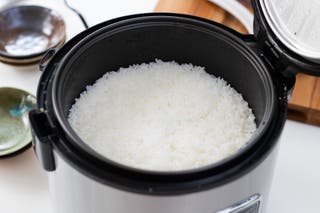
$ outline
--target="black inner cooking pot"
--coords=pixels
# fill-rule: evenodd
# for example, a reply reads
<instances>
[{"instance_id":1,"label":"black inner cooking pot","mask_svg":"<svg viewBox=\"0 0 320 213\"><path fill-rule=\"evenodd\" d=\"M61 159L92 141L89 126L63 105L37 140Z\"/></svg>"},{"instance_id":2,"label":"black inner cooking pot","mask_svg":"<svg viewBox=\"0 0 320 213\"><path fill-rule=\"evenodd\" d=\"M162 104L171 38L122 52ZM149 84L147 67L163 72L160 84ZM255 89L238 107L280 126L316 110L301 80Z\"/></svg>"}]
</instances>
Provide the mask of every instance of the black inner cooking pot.
<instances>
[{"instance_id":1,"label":"black inner cooking pot","mask_svg":"<svg viewBox=\"0 0 320 213\"><path fill-rule=\"evenodd\" d=\"M267 155L271 151L279 136L284 122L287 103L286 98L287 94L283 78L262 60L253 37L241 35L232 30L212 21L185 15L156 13L128 16L103 23L87 30L75 37L57 53L49 63L43 74L38 91L38 100L39 108L45 109L47 113L34 111L29 114L33 130L38 137L35 141L35 146L37 153L45 152L46 154L38 154L42 159L45 168L51 171L55 168L53 159L49 156L52 148L63 156L68 162L82 173L103 183L133 191L158 194L182 193L202 190L206 187L216 186L236 178L257 166ZM175 61L179 63L189 63L205 67L207 72L224 79L242 95L254 112L258 129L247 146L234 155L215 164L196 169L177 172L166 172L146 171L128 167L112 161L100 155L87 146L72 129L67 120L69 110L81 93L85 90L87 85L91 85L108 71L114 71L122 67L155 61L156 58L165 61ZM55 141L47 149L40 141L50 135L49 139ZM42 126L36 123L48 123Z\"/></svg>"}]
</instances>

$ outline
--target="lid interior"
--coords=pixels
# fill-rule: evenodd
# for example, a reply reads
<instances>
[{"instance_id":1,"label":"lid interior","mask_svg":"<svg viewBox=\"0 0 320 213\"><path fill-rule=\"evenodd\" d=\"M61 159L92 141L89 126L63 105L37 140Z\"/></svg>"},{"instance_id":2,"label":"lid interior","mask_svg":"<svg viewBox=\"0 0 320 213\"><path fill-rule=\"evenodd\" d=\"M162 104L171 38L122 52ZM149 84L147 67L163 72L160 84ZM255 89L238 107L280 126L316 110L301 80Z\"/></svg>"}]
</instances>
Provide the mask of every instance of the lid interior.
<instances>
[{"instance_id":1,"label":"lid interior","mask_svg":"<svg viewBox=\"0 0 320 213\"><path fill-rule=\"evenodd\" d=\"M317 0L261 0L259 2L261 6L263 14L272 31L283 44L292 51L297 54L308 60L318 63L320 62L320 2Z\"/></svg>"}]
</instances>

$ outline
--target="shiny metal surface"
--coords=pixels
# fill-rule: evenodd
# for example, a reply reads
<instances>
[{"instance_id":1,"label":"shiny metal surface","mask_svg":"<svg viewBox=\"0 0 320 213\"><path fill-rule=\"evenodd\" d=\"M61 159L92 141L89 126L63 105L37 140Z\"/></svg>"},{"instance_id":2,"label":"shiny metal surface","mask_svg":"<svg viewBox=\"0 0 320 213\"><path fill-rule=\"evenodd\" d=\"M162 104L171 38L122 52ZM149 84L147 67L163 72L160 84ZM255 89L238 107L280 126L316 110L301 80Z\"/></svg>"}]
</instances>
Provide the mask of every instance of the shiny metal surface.
<instances>
[{"instance_id":1,"label":"shiny metal surface","mask_svg":"<svg viewBox=\"0 0 320 213\"><path fill-rule=\"evenodd\" d=\"M50 9L38 6L24 5L20 6L15 6L4 10L0 12L0 60L11 63L14 62L19 63L19 60L26 62L26 59L32 59L37 58L38 61L40 55L44 54L47 49L57 46L64 42L66 34L65 29L65 24L61 16L54 11Z\"/></svg>"},{"instance_id":2,"label":"shiny metal surface","mask_svg":"<svg viewBox=\"0 0 320 213\"><path fill-rule=\"evenodd\" d=\"M103 213L107 212L116 213L208 213L215 213L220 210L228 208L241 201L241 203L254 195L259 194L264 200L260 202L259 209L260 213L267 213L267 207L268 197L272 180L273 172L277 154L277 147L270 154L267 158L262 161L260 165L250 172L243 176L221 186L200 192L173 196L152 196L129 192L115 188L106 184L103 184L80 172L71 165L55 150L54 157L57 166L55 171L48 172L50 196L54 213L68 213L72 212L81 213L87 213L91 212L98 213ZM227 212L230 213L250 213L248 212Z\"/></svg>"},{"instance_id":3,"label":"shiny metal surface","mask_svg":"<svg viewBox=\"0 0 320 213\"><path fill-rule=\"evenodd\" d=\"M261 0L260 3L264 16L273 32L285 46L297 54L311 61L320 62L320 1L316 0Z\"/></svg>"}]
</instances>

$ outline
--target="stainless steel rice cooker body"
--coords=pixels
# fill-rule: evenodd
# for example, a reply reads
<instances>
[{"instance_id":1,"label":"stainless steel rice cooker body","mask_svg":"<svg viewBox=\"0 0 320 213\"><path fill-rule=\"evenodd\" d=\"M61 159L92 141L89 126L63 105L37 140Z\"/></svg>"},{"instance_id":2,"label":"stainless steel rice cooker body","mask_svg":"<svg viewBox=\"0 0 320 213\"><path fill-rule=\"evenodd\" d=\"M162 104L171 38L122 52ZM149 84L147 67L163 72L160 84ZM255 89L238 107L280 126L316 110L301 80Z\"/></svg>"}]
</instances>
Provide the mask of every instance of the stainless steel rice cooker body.
<instances>
[{"instance_id":1,"label":"stainless steel rice cooker body","mask_svg":"<svg viewBox=\"0 0 320 213\"><path fill-rule=\"evenodd\" d=\"M273 61L272 52L266 43L275 38L264 33L267 25L264 19L255 20L257 33L253 36L245 36L217 23L192 16L162 13L150 13L123 17L99 24L77 35L59 50L48 63L41 77L37 93L38 109L31 111L29 116L33 131L35 152L44 169L48 171L53 204L56 212L63 213L77 212L82 213L92 212L101 213L106 211L121 213L129 212L138 213L182 212L186 213L237 212L265 212L277 151L277 144L286 118L287 98L294 83L294 75L300 64L293 64L286 58L285 63L281 63L277 60ZM67 121L68 112L76 97L89 85L93 83L108 70L113 70L133 64L154 61L156 58L204 66L208 72L225 79L243 95L255 113L258 129L249 144L237 153L222 161L202 168L177 172L166 172L146 171L128 167L112 161L98 154L85 144L72 129ZM319 65L315 64L306 71L314 72L313 67ZM255 1L256 12L261 10Z\"/></svg>"}]
</instances>

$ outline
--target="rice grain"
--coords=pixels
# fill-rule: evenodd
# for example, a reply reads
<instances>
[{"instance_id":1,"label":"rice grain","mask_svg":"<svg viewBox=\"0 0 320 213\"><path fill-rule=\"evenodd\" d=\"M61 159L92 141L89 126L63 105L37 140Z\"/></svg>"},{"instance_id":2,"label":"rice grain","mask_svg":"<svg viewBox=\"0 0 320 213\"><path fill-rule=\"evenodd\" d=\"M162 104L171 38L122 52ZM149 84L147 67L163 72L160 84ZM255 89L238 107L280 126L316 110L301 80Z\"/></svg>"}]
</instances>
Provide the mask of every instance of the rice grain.
<instances>
[{"instance_id":1,"label":"rice grain","mask_svg":"<svg viewBox=\"0 0 320 213\"><path fill-rule=\"evenodd\" d=\"M225 81L207 73L204 68L190 64L179 64L175 62L165 62L158 60L148 64L133 65L127 68L121 68L115 72L108 72L94 84L88 87L80 96L70 110L68 119L72 127L82 139L86 143L97 152L112 160L125 165L146 170L171 171L191 169L214 163L235 153L246 144L256 129L255 118L247 103L240 94Z\"/></svg>"}]
</instances>

